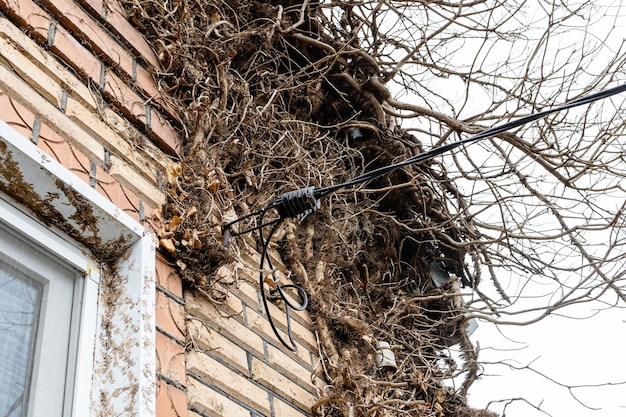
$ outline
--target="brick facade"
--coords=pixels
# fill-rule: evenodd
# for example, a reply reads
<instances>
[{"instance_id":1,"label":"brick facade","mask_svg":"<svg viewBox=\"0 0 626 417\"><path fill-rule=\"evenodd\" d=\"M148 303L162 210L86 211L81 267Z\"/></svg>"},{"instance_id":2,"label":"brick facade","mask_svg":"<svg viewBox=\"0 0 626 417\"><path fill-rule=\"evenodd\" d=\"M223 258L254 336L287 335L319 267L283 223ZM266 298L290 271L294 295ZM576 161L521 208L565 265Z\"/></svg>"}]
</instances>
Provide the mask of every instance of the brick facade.
<instances>
[{"instance_id":1,"label":"brick facade","mask_svg":"<svg viewBox=\"0 0 626 417\"><path fill-rule=\"evenodd\" d=\"M125 18L116 0L0 0L0 118L133 218L155 232L159 224L152 214L165 200L163 185L169 169L178 164L181 145L177 115L166 106L151 72L160 65L156 55L141 34ZM259 254L250 249L242 258L218 271L234 284L224 289L230 294L222 305L215 305L192 290L185 289L173 265L159 255L156 260L156 417L209 416L306 416L316 401L319 380L315 378L317 343L310 317L305 311L294 314L293 325L298 352L287 351L276 339L260 304L257 279L253 272L258 263ZM281 330L286 328L285 316L278 307L270 306Z\"/></svg>"}]
</instances>

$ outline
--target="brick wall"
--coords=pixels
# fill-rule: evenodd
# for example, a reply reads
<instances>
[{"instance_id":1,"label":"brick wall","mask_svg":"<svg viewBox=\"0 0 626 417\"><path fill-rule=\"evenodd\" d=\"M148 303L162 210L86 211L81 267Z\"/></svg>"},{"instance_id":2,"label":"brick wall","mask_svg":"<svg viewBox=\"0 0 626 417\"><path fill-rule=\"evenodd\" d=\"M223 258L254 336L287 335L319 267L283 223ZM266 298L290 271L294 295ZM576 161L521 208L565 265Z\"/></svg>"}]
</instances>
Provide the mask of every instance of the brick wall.
<instances>
[{"instance_id":1,"label":"brick wall","mask_svg":"<svg viewBox=\"0 0 626 417\"><path fill-rule=\"evenodd\" d=\"M223 267L219 272L221 282L232 283L224 289L230 294L219 306L192 291L185 291L187 310L187 338L189 346L187 354L188 396L190 416L274 416L278 417L310 415L310 409L317 400L317 389L320 383L314 372L318 364L316 337L313 332L311 319L307 312L292 312L292 329L298 351L293 352L284 347L275 336L263 311L258 285L258 276L251 271L258 268L260 257L253 249L247 247L246 255L233 264ZM286 331L286 315L280 308L270 304L271 314L280 330ZM274 265L280 270L285 271L285 267L278 262ZM281 283L291 283L283 275Z\"/></svg>"},{"instance_id":2,"label":"brick wall","mask_svg":"<svg viewBox=\"0 0 626 417\"><path fill-rule=\"evenodd\" d=\"M177 114L167 107L151 74L160 64L150 46L139 32L128 23L115 0L0 0L0 118L11 126L135 219L156 232L158 223L152 215L165 200L163 185L168 170L177 163L181 147ZM249 247L240 260L218 271L233 284L224 288L229 294L224 303L216 305L194 291L185 289L173 265L161 257L157 257L156 285L157 417L204 416L307 416L316 399L317 380L313 377L317 362L317 344L307 312L294 314L293 325L298 351L292 352L282 347L273 334L260 303L257 280L253 272L258 265L259 254ZM270 306L280 328L285 329L284 313L277 307Z\"/></svg>"}]
</instances>

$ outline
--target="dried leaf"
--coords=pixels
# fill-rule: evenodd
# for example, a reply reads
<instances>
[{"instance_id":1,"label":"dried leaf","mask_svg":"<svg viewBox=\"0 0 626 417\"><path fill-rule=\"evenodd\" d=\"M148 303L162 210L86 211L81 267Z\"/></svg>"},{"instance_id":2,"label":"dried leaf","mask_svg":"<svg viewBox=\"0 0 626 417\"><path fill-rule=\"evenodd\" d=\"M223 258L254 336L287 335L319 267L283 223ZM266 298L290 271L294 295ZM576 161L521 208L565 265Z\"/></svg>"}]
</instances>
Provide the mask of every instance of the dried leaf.
<instances>
[{"instance_id":1,"label":"dried leaf","mask_svg":"<svg viewBox=\"0 0 626 417\"><path fill-rule=\"evenodd\" d=\"M277 285L275 280L271 277L270 276L266 276L263 281L273 289L277 289Z\"/></svg>"},{"instance_id":2,"label":"dried leaf","mask_svg":"<svg viewBox=\"0 0 626 417\"><path fill-rule=\"evenodd\" d=\"M257 187L258 183L257 177L256 176L252 170L249 170L244 172L244 176L248 185L250 186Z\"/></svg>"},{"instance_id":3,"label":"dried leaf","mask_svg":"<svg viewBox=\"0 0 626 417\"><path fill-rule=\"evenodd\" d=\"M176 248L174 243L172 239L160 239L159 243L161 247L171 254L173 254L176 252Z\"/></svg>"},{"instance_id":4,"label":"dried leaf","mask_svg":"<svg viewBox=\"0 0 626 417\"><path fill-rule=\"evenodd\" d=\"M187 218L197 213L197 208L194 206L190 206L192 207L189 207L185 215L183 216Z\"/></svg>"},{"instance_id":5,"label":"dried leaf","mask_svg":"<svg viewBox=\"0 0 626 417\"><path fill-rule=\"evenodd\" d=\"M438 417L443 417L444 413L443 407L438 403L435 403L433 407L438 413Z\"/></svg>"},{"instance_id":6,"label":"dried leaf","mask_svg":"<svg viewBox=\"0 0 626 417\"><path fill-rule=\"evenodd\" d=\"M176 180L177 177L180 176L181 172L182 172L182 168L181 164L172 164L167 167L166 171L167 179L170 184L173 184Z\"/></svg>"},{"instance_id":7,"label":"dried leaf","mask_svg":"<svg viewBox=\"0 0 626 417\"><path fill-rule=\"evenodd\" d=\"M172 217L168 223L167 228L170 231L175 231L181 223L181 220L179 216L176 215Z\"/></svg>"},{"instance_id":8,"label":"dried leaf","mask_svg":"<svg viewBox=\"0 0 626 417\"><path fill-rule=\"evenodd\" d=\"M208 188L214 193L217 193L220 184L219 180L213 180L208 184Z\"/></svg>"},{"instance_id":9,"label":"dried leaf","mask_svg":"<svg viewBox=\"0 0 626 417\"><path fill-rule=\"evenodd\" d=\"M152 218L160 222L163 220L162 217L162 207L160 206L154 209L152 213Z\"/></svg>"},{"instance_id":10,"label":"dried leaf","mask_svg":"<svg viewBox=\"0 0 626 417\"><path fill-rule=\"evenodd\" d=\"M199 239L197 230L194 230L192 236L192 247L195 249L202 249L202 245L203 247L201 240Z\"/></svg>"},{"instance_id":11,"label":"dried leaf","mask_svg":"<svg viewBox=\"0 0 626 417\"><path fill-rule=\"evenodd\" d=\"M436 394L436 398L437 402L441 403L445 402L445 398L443 392L444 391L439 390Z\"/></svg>"}]
</instances>

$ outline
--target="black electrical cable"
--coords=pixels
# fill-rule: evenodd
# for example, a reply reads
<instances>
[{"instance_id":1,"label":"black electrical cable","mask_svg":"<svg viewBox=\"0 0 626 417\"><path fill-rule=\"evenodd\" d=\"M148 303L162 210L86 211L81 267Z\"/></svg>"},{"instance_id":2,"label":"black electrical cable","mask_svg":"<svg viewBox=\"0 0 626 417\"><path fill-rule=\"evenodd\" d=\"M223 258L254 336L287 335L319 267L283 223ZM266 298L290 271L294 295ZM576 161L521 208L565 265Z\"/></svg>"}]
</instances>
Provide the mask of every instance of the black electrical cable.
<instances>
[{"instance_id":1,"label":"black electrical cable","mask_svg":"<svg viewBox=\"0 0 626 417\"><path fill-rule=\"evenodd\" d=\"M551 114L583 105L592 103L609 97L616 94L626 91L626 84L609 89L577 99L563 105L526 116L486 130L471 137L437 147L407 159L398 163L381 167L365 173L343 183L319 189L315 189L314 196L318 199L340 189L366 182L386 174L396 169L413 164L420 163L458 147L497 135L547 116Z\"/></svg>"},{"instance_id":2,"label":"black electrical cable","mask_svg":"<svg viewBox=\"0 0 626 417\"><path fill-rule=\"evenodd\" d=\"M272 275L264 276L264 264L266 259L271 272L274 270L268 249L271 238L280 225L280 222L274 222L269 234L266 238L264 237L261 228L259 234L262 247L259 276L259 285L265 310L271 327L274 333L281 343L287 348L292 351L297 351L297 346L292 335L290 310L301 311L305 310L308 306L308 296L302 287L292 284L279 285ZM270 298L273 300L281 300L284 304L287 326L287 335L289 339L289 343L286 342L279 332L275 324L269 309L268 302ZM285 292L288 288L294 289L300 299L298 304L295 304ZM260 214L261 224L265 213ZM269 297L266 288L266 283L269 288Z\"/></svg>"},{"instance_id":3,"label":"black electrical cable","mask_svg":"<svg viewBox=\"0 0 626 417\"><path fill-rule=\"evenodd\" d=\"M306 309L308 302L307 294L300 286L289 284L280 286L272 276L264 276L263 269L266 260L271 270L274 270L268 252L269 241L285 218L301 218L319 209L321 198L338 190L370 181L402 167L422 162L461 146L473 143L497 135L547 116L554 113L595 102L626 91L626 84L619 86L586 96L556 107L536 113L531 114L501 125L493 127L473 136L434 148L397 163L381 167L365 173L345 182L323 188L308 187L288 192L273 201L265 208L251 213L226 224L223 228L225 246L231 237L258 230L262 247L259 282L264 307L271 326L276 336L284 346L293 351L298 350L291 332L290 308L298 311ZM290 344L285 341L276 328L268 307L268 298L283 300L285 307L285 312L287 319L287 333ZM231 233L230 228L237 223L258 215L260 224L240 232ZM300 304L293 304L284 292L285 287L295 289L300 299ZM278 218L263 223L264 216L270 209L275 209L278 214ZM263 237L263 227L273 226L267 238ZM265 288L265 283L270 287L269 298Z\"/></svg>"}]
</instances>

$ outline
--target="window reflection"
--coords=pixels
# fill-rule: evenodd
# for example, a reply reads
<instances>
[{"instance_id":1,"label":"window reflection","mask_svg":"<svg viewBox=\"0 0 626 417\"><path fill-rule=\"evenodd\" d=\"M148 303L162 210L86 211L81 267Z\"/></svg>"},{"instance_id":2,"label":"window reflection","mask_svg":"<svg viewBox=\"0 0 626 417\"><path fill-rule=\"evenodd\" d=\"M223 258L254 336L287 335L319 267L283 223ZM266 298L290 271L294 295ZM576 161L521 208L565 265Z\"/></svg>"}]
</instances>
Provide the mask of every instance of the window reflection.
<instances>
[{"instance_id":1,"label":"window reflection","mask_svg":"<svg viewBox=\"0 0 626 417\"><path fill-rule=\"evenodd\" d=\"M30 385L42 294L43 290L43 285L4 263L0 262L0 365L0 417L16 417L25 416L27 412L28 394Z\"/></svg>"}]
</instances>

